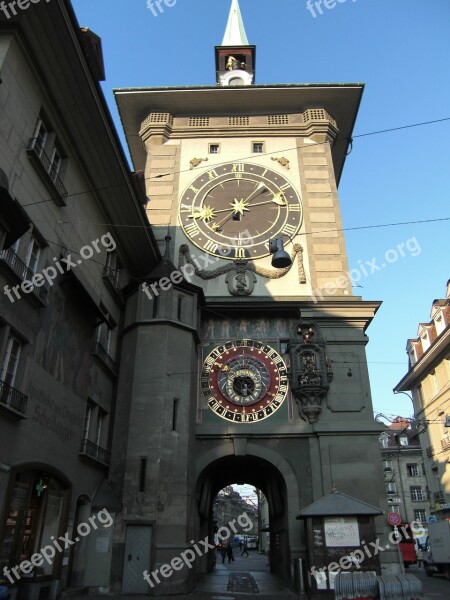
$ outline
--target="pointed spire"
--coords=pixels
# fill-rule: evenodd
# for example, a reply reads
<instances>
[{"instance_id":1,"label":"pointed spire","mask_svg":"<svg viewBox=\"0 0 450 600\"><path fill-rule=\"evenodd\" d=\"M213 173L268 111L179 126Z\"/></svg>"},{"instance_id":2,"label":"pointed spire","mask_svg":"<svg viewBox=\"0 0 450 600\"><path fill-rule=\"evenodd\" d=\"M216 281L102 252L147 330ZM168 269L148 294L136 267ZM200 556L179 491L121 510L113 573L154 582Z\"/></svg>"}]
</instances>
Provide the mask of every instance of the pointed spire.
<instances>
[{"instance_id":1,"label":"pointed spire","mask_svg":"<svg viewBox=\"0 0 450 600\"><path fill-rule=\"evenodd\" d=\"M244 25L240 9L238 0L232 0L232 2L227 26L223 40L222 46L248 46L249 44Z\"/></svg>"}]
</instances>

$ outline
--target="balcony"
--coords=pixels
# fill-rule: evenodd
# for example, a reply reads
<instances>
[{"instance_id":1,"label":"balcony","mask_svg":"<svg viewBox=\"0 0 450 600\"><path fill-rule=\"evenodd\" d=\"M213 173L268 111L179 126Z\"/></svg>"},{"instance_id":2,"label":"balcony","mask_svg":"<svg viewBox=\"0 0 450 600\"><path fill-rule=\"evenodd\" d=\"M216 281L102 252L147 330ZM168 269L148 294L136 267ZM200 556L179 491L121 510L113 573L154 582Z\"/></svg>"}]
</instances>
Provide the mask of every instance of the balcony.
<instances>
[{"instance_id":1,"label":"balcony","mask_svg":"<svg viewBox=\"0 0 450 600\"><path fill-rule=\"evenodd\" d=\"M91 353L95 358L99 359L102 364L115 376L117 375L116 363L115 363L114 359L110 356L108 352L100 342L95 342L92 349Z\"/></svg>"},{"instance_id":2,"label":"balcony","mask_svg":"<svg viewBox=\"0 0 450 600\"><path fill-rule=\"evenodd\" d=\"M120 274L120 269L115 269L109 266L105 266L103 270L103 279L112 292L116 295L123 305L124 300L123 296L119 282Z\"/></svg>"},{"instance_id":3,"label":"balcony","mask_svg":"<svg viewBox=\"0 0 450 600\"><path fill-rule=\"evenodd\" d=\"M42 148L37 142L37 138L31 138L27 147L27 153L31 161L43 180L50 193L53 195L53 199L58 206L66 206L66 200L68 195L68 191L63 184L58 174L54 172L53 166L52 162Z\"/></svg>"},{"instance_id":4,"label":"balcony","mask_svg":"<svg viewBox=\"0 0 450 600\"><path fill-rule=\"evenodd\" d=\"M434 502L442 503L443 502L446 500L444 492L440 491L441 492L436 492L433 494L434 500Z\"/></svg>"},{"instance_id":5,"label":"balcony","mask_svg":"<svg viewBox=\"0 0 450 600\"><path fill-rule=\"evenodd\" d=\"M108 467L110 463L110 453L98 445L87 439L83 439L81 443L80 452L80 456L82 456L94 459L99 462Z\"/></svg>"},{"instance_id":6,"label":"balcony","mask_svg":"<svg viewBox=\"0 0 450 600\"><path fill-rule=\"evenodd\" d=\"M431 447L427 447L426 452L428 458L432 458L435 454L435 450L434 446L429 446Z\"/></svg>"},{"instance_id":7,"label":"balcony","mask_svg":"<svg viewBox=\"0 0 450 600\"><path fill-rule=\"evenodd\" d=\"M0 379L0 408L5 409L10 416L15 416L18 418L25 418L25 416L27 405L27 396Z\"/></svg>"},{"instance_id":8,"label":"balcony","mask_svg":"<svg viewBox=\"0 0 450 600\"><path fill-rule=\"evenodd\" d=\"M441 439L441 445L443 450L445 451L450 449L450 438L446 438L448 437Z\"/></svg>"},{"instance_id":9,"label":"balcony","mask_svg":"<svg viewBox=\"0 0 450 600\"><path fill-rule=\"evenodd\" d=\"M31 282L32 278L36 274L30 269L25 264L14 251L10 249L0 251L0 261L7 266L9 270L13 272L16 277L22 282L26 280ZM47 282L45 282L41 287L34 286L31 294L25 294L21 289L18 293L22 297L29 295L34 295L45 307L49 291L49 287ZM14 293L11 294L15 301L17 299Z\"/></svg>"}]
</instances>

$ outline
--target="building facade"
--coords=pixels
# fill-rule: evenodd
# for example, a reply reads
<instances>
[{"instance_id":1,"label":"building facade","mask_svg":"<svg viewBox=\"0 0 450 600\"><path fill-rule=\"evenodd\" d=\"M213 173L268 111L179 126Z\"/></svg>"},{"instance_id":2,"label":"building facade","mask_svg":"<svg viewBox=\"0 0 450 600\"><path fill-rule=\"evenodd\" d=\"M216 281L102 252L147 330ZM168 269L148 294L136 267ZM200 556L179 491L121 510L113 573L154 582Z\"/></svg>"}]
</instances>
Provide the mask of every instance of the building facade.
<instances>
[{"instance_id":1,"label":"building facade","mask_svg":"<svg viewBox=\"0 0 450 600\"><path fill-rule=\"evenodd\" d=\"M422 431L420 435L425 469L429 489L430 513L440 519L450 517L450 467L448 463L450 456L450 280L447 284L445 298L433 300L429 322L419 324L417 338L408 340L407 346L408 362L408 372L397 385L394 392L412 392L415 418Z\"/></svg>"},{"instance_id":2,"label":"building facade","mask_svg":"<svg viewBox=\"0 0 450 600\"><path fill-rule=\"evenodd\" d=\"M237 0L233 0L224 41L216 50L216 84L207 87L122 89L115 92L135 171L130 172L98 83L103 76L99 38L88 30L80 30L68 0L36 5L0 25L0 101L4 117L0 121L1 326L0 333L1 516L0 545L1 563L12 570L56 537L80 538L45 564L33 565L16 586L23 598L54 597L62 587L87 586L103 591L165 595L190 592L215 562L211 552L198 557L190 569L174 569L149 587L143 571L156 571L214 533L213 502L220 490L234 483L255 485L267 498L269 558L272 571L289 581L295 559L307 559L309 541L296 515L334 489L387 510L379 452L380 425L373 420L366 354L367 330L380 304L352 295L337 190L363 91L362 84L292 85L255 85L256 48L248 43ZM395 550L383 552L376 569L394 573L400 568ZM107 510L112 522L80 535L99 510ZM383 543L388 530L383 519L376 520L376 536Z\"/></svg>"},{"instance_id":3,"label":"building facade","mask_svg":"<svg viewBox=\"0 0 450 600\"><path fill-rule=\"evenodd\" d=\"M115 95L135 169L144 172L150 199L146 212L158 239L166 238L164 265L149 273L143 288L129 291L123 347L128 366L120 373L110 479L125 508L116 522L111 589L145 594L149 587L141 578L142 547L160 582L152 579L151 594L179 594L195 588L196 578L213 568L213 556L199 556L192 568L157 575L192 543L213 534L213 500L221 488L234 483L247 483L259 488L268 499L271 570L289 580L294 559L307 558L308 541L297 516L300 510L336 488L374 505L387 507L379 455L379 426L373 418L365 350L366 331L380 304L352 296L337 189L363 89L361 84L315 85L255 85L255 47L248 43L237 1L233 0L224 43L216 48L216 85L204 87L117 89ZM381 555L383 570L399 569L396 551ZM378 518L376 536L383 540L388 527ZM276 242L272 264L270 239Z\"/></svg>"},{"instance_id":4,"label":"building facade","mask_svg":"<svg viewBox=\"0 0 450 600\"><path fill-rule=\"evenodd\" d=\"M400 514L402 518L402 523L421 522L425 528L429 514L429 507L428 488L423 461L419 432L408 420L398 417L392 424L384 430L380 437L381 451L387 501L391 511Z\"/></svg>"},{"instance_id":5,"label":"building facade","mask_svg":"<svg viewBox=\"0 0 450 600\"><path fill-rule=\"evenodd\" d=\"M219 492L213 504L213 520L215 527L219 528L228 524L234 520L237 520L240 515L244 514L248 515L251 525L246 523L245 534L250 535L258 535L259 529L258 507L241 497L239 493L230 486ZM242 528L236 527L239 533L244 533Z\"/></svg>"},{"instance_id":6,"label":"building facade","mask_svg":"<svg viewBox=\"0 0 450 600\"><path fill-rule=\"evenodd\" d=\"M0 575L20 598L53 598L64 586L109 586L113 525L108 518L95 529L88 519L106 507L112 519L121 506L108 481L115 392L120 361L120 335L125 302L121 288L134 281L161 258L145 216L142 194L129 169L97 81L103 77L100 40L92 31L80 30L69 2L35 5L0 25L0 489ZM29 562L31 557L50 544L49 560ZM71 540L78 539L74 546L52 543L67 534ZM112 223L122 223L125 227L115 228ZM133 226L133 236L126 225Z\"/></svg>"}]
</instances>

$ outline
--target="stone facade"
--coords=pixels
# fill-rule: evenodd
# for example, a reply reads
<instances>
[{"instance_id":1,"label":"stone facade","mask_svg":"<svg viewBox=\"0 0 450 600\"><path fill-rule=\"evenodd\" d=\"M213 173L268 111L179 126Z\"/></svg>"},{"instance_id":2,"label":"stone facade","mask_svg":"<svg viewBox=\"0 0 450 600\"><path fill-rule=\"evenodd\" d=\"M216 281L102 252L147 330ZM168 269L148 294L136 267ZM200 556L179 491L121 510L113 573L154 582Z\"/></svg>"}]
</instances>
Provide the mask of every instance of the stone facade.
<instances>
[{"instance_id":1,"label":"stone facade","mask_svg":"<svg viewBox=\"0 0 450 600\"><path fill-rule=\"evenodd\" d=\"M78 527L104 507L112 517L122 507L107 481L116 389L120 358L120 335L125 305L121 287L132 285L160 260L159 250L146 224L142 200L125 160L96 78L101 74L101 56L92 51L91 43L99 44L98 38L88 30L79 32L68 3L40 4L21 14L0 30L0 245L0 505L0 571L5 565L13 568L59 536L76 537ZM22 598L54 597L65 586L109 587L113 527L100 526L67 550L55 553L54 560L13 577ZM127 228L109 229L112 222L133 226L133 236Z\"/></svg>"},{"instance_id":2,"label":"stone facade","mask_svg":"<svg viewBox=\"0 0 450 600\"><path fill-rule=\"evenodd\" d=\"M423 463L419 432L409 421L399 417L394 420L392 425L386 428L380 436L381 452L387 500L391 511L400 514L402 518L402 523L411 523L415 521L420 521L426 527L429 510L428 486Z\"/></svg>"},{"instance_id":3,"label":"stone facade","mask_svg":"<svg viewBox=\"0 0 450 600\"><path fill-rule=\"evenodd\" d=\"M429 511L438 518L447 518L450 514L450 470L448 459L450 448L450 282L447 282L445 298L434 300L431 309L431 321L419 324L417 338L408 340L407 349L409 361L407 373L394 389L398 392L412 392L415 417L421 429L420 437L429 492Z\"/></svg>"}]
</instances>

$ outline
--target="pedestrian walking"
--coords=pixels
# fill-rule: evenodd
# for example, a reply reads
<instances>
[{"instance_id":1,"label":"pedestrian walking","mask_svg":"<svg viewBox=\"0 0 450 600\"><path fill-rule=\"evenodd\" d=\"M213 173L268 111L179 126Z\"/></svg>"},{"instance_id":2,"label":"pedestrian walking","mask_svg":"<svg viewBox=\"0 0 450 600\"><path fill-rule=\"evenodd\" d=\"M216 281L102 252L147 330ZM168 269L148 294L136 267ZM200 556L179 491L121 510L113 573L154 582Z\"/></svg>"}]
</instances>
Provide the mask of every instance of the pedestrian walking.
<instances>
[{"instance_id":1,"label":"pedestrian walking","mask_svg":"<svg viewBox=\"0 0 450 600\"><path fill-rule=\"evenodd\" d=\"M221 548L221 552L222 562L223 563L225 562L225 558L227 554L227 548L225 544L222 544Z\"/></svg>"},{"instance_id":2,"label":"pedestrian walking","mask_svg":"<svg viewBox=\"0 0 450 600\"><path fill-rule=\"evenodd\" d=\"M247 541L244 541L241 555L242 557L245 553L249 558L248 550Z\"/></svg>"},{"instance_id":3,"label":"pedestrian walking","mask_svg":"<svg viewBox=\"0 0 450 600\"><path fill-rule=\"evenodd\" d=\"M234 562L233 550L231 544L228 544L227 548L226 549L226 554L228 558L230 564L233 560Z\"/></svg>"}]
</instances>

